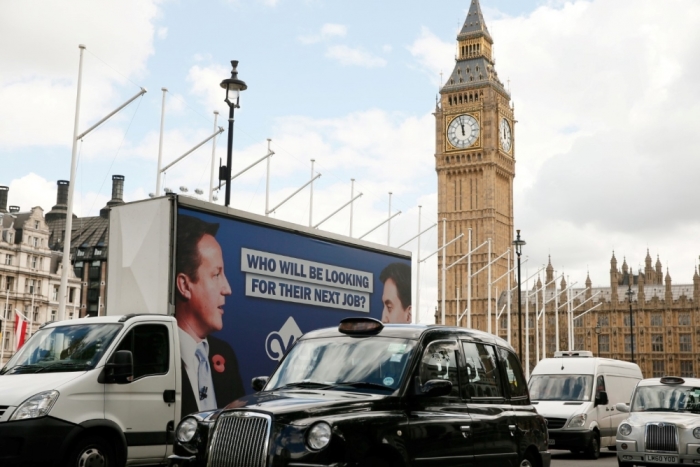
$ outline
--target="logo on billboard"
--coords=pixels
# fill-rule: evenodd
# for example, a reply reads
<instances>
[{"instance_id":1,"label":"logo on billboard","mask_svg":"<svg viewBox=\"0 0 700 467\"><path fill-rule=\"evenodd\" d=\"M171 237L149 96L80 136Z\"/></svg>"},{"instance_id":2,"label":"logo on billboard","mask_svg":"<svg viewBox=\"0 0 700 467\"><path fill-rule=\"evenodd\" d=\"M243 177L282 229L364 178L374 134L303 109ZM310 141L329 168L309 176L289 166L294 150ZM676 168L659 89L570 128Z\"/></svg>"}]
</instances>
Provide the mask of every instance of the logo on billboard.
<instances>
[{"instance_id":1,"label":"logo on billboard","mask_svg":"<svg viewBox=\"0 0 700 467\"><path fill-rule=\"evenodd\" d=\"M302 334L303 334L294 319L290 316L280 330L272 332L267 336L265 346L268 357L272 360L280 361L287 351Z\"/></svg>"}]
</instances>

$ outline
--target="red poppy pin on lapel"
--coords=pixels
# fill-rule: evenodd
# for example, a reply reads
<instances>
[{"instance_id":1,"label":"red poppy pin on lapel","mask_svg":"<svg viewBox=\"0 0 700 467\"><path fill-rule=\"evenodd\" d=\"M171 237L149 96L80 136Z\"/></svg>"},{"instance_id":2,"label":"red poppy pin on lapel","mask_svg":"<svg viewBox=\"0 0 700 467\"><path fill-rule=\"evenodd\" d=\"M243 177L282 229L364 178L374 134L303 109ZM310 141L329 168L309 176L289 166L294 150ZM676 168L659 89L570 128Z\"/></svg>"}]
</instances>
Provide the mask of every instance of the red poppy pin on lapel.
<instances>
[{"instance_id":1,"label":"red poppy pin on lapel","mask_svg":"<svg viewBox=\"0 0 700 467\"><path fill-rule=\"evenodd\" d=\"M224 372L225 368L225 361L224 357L218 354L217 354L212 357L213 367L215 371L220 373Z\"/></svg>"}]
</instances>

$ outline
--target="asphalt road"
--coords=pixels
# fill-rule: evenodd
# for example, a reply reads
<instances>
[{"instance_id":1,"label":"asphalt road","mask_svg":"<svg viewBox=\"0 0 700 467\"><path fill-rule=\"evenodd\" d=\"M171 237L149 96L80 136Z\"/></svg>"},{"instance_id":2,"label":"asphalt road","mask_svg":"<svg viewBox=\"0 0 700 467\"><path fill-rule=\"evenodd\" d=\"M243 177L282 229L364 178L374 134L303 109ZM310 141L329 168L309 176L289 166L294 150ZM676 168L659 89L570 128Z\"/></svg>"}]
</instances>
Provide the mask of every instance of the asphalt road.
<instances>
[{"instance_id":1,"label":"asphalt road","mask_svg":"<svg viewBox=\"0 0 700 467\"><path fill-rule=\"evenodd\" d=\"M596 460L592 460L586 459L579 455L574 455L569 451L555 450L551 450L552 456L552 467L577 467L581 466L596 467L617 467L617 462L616 453L605 448L601 450L600 458Z\"/></svg>"}]
</instances>

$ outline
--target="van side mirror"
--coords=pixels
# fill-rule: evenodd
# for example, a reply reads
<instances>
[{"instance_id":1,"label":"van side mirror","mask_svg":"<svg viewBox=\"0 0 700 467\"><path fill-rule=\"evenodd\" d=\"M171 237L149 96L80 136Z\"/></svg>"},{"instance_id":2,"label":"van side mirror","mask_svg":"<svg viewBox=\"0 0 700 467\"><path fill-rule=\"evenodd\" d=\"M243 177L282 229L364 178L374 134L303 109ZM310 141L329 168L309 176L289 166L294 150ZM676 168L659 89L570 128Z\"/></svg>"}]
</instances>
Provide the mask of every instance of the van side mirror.
<instances>
[{"instance_id":1,"label":"van side mirror","mask_svg":"<svg viewBox=\"0 0 700 467\"><path fill-rule=\"evenodd\" d=\"M133 356L131 351L127 350L120 350L115 353L109 362L105 365L106 373L105 382L109 384L126 384L133 381Z\"/></svg>"},{"instance_id":2,"label":"van side mirror","mask_svg":"<svg viewBox=\"0 0 700 467\"><path fill-rule=\"evenodd\" d=\"M425 382L420 388L420 394L430 397L438 397L448 395L452 392L452 385L451 381L440 379L433 379Z\"/></svg>"},{"instance_id":3,"label":"van side mirror","mask_svg":"<svg viewBox=\"0 0 700 467\"><path fill-rule=\"evenodd\" d=\"M624 413L628 413L630 412L630 408L628 404L624 403L617 403L615 406L616 409L620 412Z\"/></svg>"},{"instance_id":4,"label":"van side mirror","mask_svg":"<svg viewBox=\"0 0 700 467\"><path fill-rule=\"evenodd\" d=\"M595 401L595 405L607 405L609 402L608 396L606 391L600 391L596 396Z\"/></svg>"},{"instance_id":5,"label":"van side mirror","mask_svg":"<svg viewBox=\"0 0 700 467\"><path fill-rule=\"evenodd\" d=\"M259 376L257 377L252 378L251 383L251 387L257 392L261 391L267 383L270 377L266 376Z\"/></svg>"}]
</instances>

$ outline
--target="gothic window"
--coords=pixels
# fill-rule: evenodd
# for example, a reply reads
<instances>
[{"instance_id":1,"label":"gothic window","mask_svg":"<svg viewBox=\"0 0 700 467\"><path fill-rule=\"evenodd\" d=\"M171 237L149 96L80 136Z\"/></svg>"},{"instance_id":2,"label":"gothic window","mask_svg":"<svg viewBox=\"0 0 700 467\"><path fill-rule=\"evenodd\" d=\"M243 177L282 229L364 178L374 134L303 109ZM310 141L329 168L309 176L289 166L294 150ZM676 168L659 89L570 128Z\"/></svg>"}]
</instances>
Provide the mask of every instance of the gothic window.
<instances>
[{"instance_id":1,"label":"gothic window","mask_svg":"<svg viewBox=\"0 0 700 467\"><path fill-rule=\"evenodd\" d=\"M457 70L457 74L460 75L461 75L461 69L458 68Z\"/></svg>"},{"instance_id":2,"label":"gothic window","mask_svg":"<svg viewBox=\"0 0 700 467\"><path fill-rule=\"evenodd\" d=\"M689 325L691 324L690 315L689 313L680 313L678 316L678 325L685 326Z\"/></svg>"},{"instance_id":3,"label":"gothic window","mask_svg":"<svg viewBox=\"0 0 700 467\"><path fill-rule=\"evenodd\" d=\"M610 351L610 336L608 335L599 335L598 340L598 352L601 353L609 353Z\"/></svg>"},{"instance_id":4,"label":"gothic window","mask_svg":"<svg viewBox=\"0 0 700 467\"><path fill-rule=\"evenodd\" d=\"M662 360L653 360L652 363L653 377L663 377L665 372L664 365L664 361Z\"/></svg>"},{"instance_id":5,"label":"gothic window","mask_svg":"<svg viewBox=\"0 0 700 467\"><path fill-rule=\"evenodd\" d=\"M679 348L680 352L688 353L692 352L692 338L691 334L680 334L679 337Z\"/></svg>"},{"instance_id":6,"label":"gothic window","mask_svg":"<svg viewBox=\"0 0 700 467\"><path fill-rule=\"evenodd\" d=\"M653 313L651 317L651 326L663 326L663 317L661 313Z\"/></svg>"},{"instance_id":7,"label":"gothic window","mask_svg":"<svg viewBox=\"0 0 700 467\"><path fill-rule=\"evenodd\" d=\"M663 335L661 334L653 334L652 337L652 351L655 352L662 352L664 351L663 340Z\"/></svg>"},{"instance_id":8,"label":"gothic window","mask_svg":"<svg viewBox=\"0 0 700 467\"><path fill-rule=\"evenodd\" d=\"M624 317L624 326L630 326L630 317L627 313ZM633 315L632 320L632 325L633 327L636 323L636 321Z\"/></svg>"},{"instance_id":9,"label":"gothic window","mask_svg":"<svg viewBox=\"0 0 700 467\"><path fill-rule=\"evenodd\" d=\"M606 315L602 316L599 316L598 321L598 325L601 327L608 327L609 325L609 317Z\"/></svg>"},{"instance_id":10,"label":"gothic window","mask_svg":"<svg viewBox=\"0 0 700 467\"><path fill-rule=\"evenodd\" d=\"M451 95L448 99L449 104L451 107L452 103L452 99Z\"/></svg>"},{"instance_id":11,"label":"gothic window","mask_svg":"<svg viewBox=\"0 0 700 467\"><path fill-rule=\"evenodd\" d=\"M630 349L632 348L630 334L625 334L624 339L624 352L626 353L630 353L631 351ZM634 346L633 346L635 353L637 350L637 339L634 339Z\"/></svg>"},{"instance_id":12,"label":"gothic window","mask_svg":"<svg viewBox=\"0 0 700 467\"><path fill-rule=\"evenodd\" d=\"M575 349L580 350L582 350L584 347L584 336L582 335L576 335L575 338L575 346L574 344Z\"/></svg>"},{"instance_id":13,"label":"gothic window","mask_svg":"<svg viewBox=\"0 0 700 467\"><path fill-rule=\"evenodd\" d=\"M694 377L693 365L693 361L691 360L681 360L680 363L680 376L683 377Z\"/></svg>"}]
</instances>

